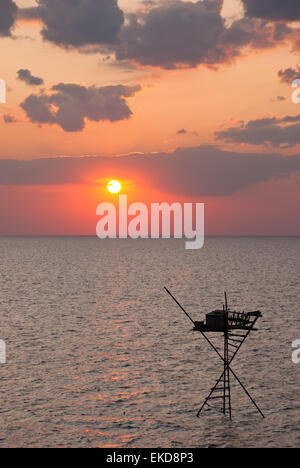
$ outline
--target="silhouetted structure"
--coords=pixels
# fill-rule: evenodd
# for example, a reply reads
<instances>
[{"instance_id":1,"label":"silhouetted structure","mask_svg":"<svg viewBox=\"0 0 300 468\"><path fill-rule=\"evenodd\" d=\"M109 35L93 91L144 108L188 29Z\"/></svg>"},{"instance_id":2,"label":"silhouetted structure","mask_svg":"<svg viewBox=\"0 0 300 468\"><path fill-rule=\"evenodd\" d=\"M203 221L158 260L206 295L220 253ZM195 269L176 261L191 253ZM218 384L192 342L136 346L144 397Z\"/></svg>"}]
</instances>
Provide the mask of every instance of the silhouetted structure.
<instances>
[{"instance_id":1,"label":"silhouetted structure","mask_svg":"<svg viewBox=\"0 0 300 468\"><path fill-rule=\"evenodd\" d=\"M198 412L198 418L206 406L210 407L210 403L215 400L220 400L222 403L222 412L229 415L230 419L232 419L231 391L230 380L231 374L236 379L263 418L265 417L262 412L250 394L230 366L246 339L252 331L256 330L254 327L257 321L262 315L260 311L244 313L238 312L233 312L228 308L227 295L225 292L225 303L222 310L216 310L206 315L206 321L198 322L193 320L182 306L166 287L167 292L177 304L193 324L195 331L199 331L206 340L222 360L224 364L224 370ZM224 336L224 354L222 355L206 335L206 333L222 333Z\"/></svg>"}]
</instances>

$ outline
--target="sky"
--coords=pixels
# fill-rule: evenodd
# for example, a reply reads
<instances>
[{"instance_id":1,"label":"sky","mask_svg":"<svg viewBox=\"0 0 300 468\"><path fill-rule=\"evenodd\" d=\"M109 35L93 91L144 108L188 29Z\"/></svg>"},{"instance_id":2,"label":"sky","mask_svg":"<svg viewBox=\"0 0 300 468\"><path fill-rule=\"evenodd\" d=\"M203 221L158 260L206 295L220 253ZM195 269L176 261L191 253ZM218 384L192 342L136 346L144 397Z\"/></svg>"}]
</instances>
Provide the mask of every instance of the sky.
<instances>
[{"instance_id":1,"label":"sky","mask_svg":"<svg viewBox=\"0 0 300 468\"><path fill-rule=\"evenodd\" d=\"M95 235L97 204L116 199L107 193L106 184L111 178L122 181L123 190L132 202L185 201L204 202L206 206L206 234L211 235L300 235L299 203L300 199L300 105L292 101L292 82L300 76L300 4L292 0L205 0L201 1L153 0L2 0L0 7L0 38L2 61L0 76L7 84L7 101L0 105L0 235Z\"/></svg>"}]
</instances>

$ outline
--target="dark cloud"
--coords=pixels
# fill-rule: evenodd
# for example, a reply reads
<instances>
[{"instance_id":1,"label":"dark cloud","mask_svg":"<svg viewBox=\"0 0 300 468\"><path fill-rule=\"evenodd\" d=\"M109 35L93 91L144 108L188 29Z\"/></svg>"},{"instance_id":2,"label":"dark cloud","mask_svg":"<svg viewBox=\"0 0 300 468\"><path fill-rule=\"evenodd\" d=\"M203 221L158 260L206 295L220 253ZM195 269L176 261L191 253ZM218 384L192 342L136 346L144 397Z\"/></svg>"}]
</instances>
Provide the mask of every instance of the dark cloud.
<instances>
[{"instance_id":1,"label":"dark cloud","mask_svg":"<svg viewBox=\"0 0 300 468\"><path fill-rule=\"evenodd\" d=\"M278 72L278 75L282 83L286 83L290 85L292 85L293 81L297 79L300 79L300 67L299 65L296 69L290 68L285 69Z\"/></svg>"},{"instance_id":2,"label":"dark cloud","mask_svg":"<svg viewBox=\"0 0 300 468\"><path fill-rule=\"evenodd\" d=\"M293 46L293 50L300 49L299 32L283 22L268 23L263 19L244 17L227 27L224 19L221 15L223 0L203 0L198 2L175 0L164 0L158 1L144 0L137 12L128 14L125 21L124 14L118 5L118 0L38 0L38 7L20 9L19 16L26 19L39 18L43 24L42 35L44 39L64 48L76 48L85 53L101 53L115 56L117 63L130 63L134 65L150 66L168 69L195 67L201 64L212 66L231 62L249 49L271 48L287 41Z\"/></svg>"},{"instance_id":3,"label":"dark cloud","mask_svg":"<svg viewBox=\"0 0 300 468\"><path fill-rule=\"evenodd\" d=\"M40 86L44 84L44 83L43 79L33 76L29 70L27 69L21 69L17 72L18 78L21 82L22 81L31 86Z\"/></svg>"},{"instance_id":4,"label":"dark cloud","mask_svg":"<svg viewBox=\"0 0 300 468\"><path fill-rule=\"evenodd\" d=\"M224 61L224 51L220 44L225 28L220 12L215 3L207 1L198 3L173 1L150 9L146 13L138 14L132 14L128 16L128 24L123 27L121 34L121 42L116 49L116 56L118 60L133 60L139 64L159 66L166 68L175 68L180 65L195 66L200 62L213 63Z\"/></svg>"},{"instance_id":5,"label":"dark cloud","mask_svg":"<svg viewBox=\"0 0 300 468\"><path fill-rule=\"evenodd\" d=\"M16 123L17 121L15 117L9 114L5 114L3 117L4 122L7 124Z\"/></svg>"},{"instance_id":6,"label":"dark cloud","mask_svg":"<svg viewBox=\"0 0 300 468\"><path fill-rule=\"evenodd\" d=\"M118 0L38 0L38 13L44 25L42 32L43 38L60 46L67 47L81 47L89 45L97 45L105 43L115 43L124 20L124 15L118 4Z\"/></svg>"},{"instance_id":7,"label":"dark cloud","mask_svg":"<svg viewBox=\"0 0 300 468\"><path fill-rule=\"evenodd\" d=\"M88 87L76 84L67 84L61 83L52 87L49 93L42 92L39 94L29 96L21 105L28 117L33 122L43 124L55 124L60 126L64 130L68 132L73 132L82 131L85 127L85 120L98 121L109 121L113 122L127 119L131 117L132 113L128 105L127 98L134 96L140 90L140 86L107 86L98 88L94 86Z\"/></svg>"},{"instance_id":8,"label":"dark cloud","mask_svg":"<svg viewBox=\"0 0 300 468\"><path fill-rule=\"evenodd\" d=\"M128 15L127 21L120 33L120 43L107 49L109 53L114 50L117 60L132 61L140 65L161 67L167 69L189 67L195 67L200 64L215 65L229 62L241 54L245 47L257 49L273 47L288 37L292 32L286 24L267 24L263 21L257 19L243 18L234 22L228 29L221 14L222 1L215 0L205 0L194 3L189 1L171 0L159 4L142 12Z\"/></svg>"},{"instance_id":9,"label":"dark cloud","mask_svg":"<svg viewBox=\"0 0 300 468\"><path fill-rule=\"evenodd\" d=\"M245 154L223 151L214 146L176 149L172 154L167 153L140 155L131 155L115 158L94 157L76 158L58 158L27 161L7 160L0 161L0 185L33 185L82 184L87 183L87 175L96 174L99 178L106 177L108 173L113 173L117 176L132 179L132 173L140 180L151 181L153 187L161 190L162 186L166 192L193 197L218 196L230 196L248 187L253 186L259 183L289 177L300 170L300 155L286 157L276 154Z\"/></svg>"},{"instance_id":10,"label":"dark cloud","mask_svg":"<svg viewBox=\"0 0 300 468\"><path fill-rule=\"evenodd\" d=\"M52 111L48 95L41 93L38 95L31 95L20 105L26 113L31 122L42 124L50 123L55 124L55 115Z\"/></svg>"},{"instance_id":11,"label":"dark cloud","mask_svg":"<svg viewBox=\"0 0 300 468\"><path fill-rule=\"evenodd\" d=\"M188 135L199 136L199 135L197 131L189 131L184 128L181 129L176 132L176 135Z\"/></svg>"},{"instance_id":12,"label":"dark cloud","mask_svg":"<svg viewBox=\"0 0 300 468\"><path fill-rule=\"evenodd\" d=\"M300 2L297 0L242 0L245 7L246 14L250 17L262 18L271 20L300 21Z\"/></svg>"},{"instance_id":13,"label":"dark cloud","mask_svg":"<svg viewBox=\"0 0 300 468\"><path fill-rule=\"evenodd\" d=\"M300 143L300 115L295 116L287 116L281 119L273 118L267 118L250 121L246 124L243 122L237 126L228 129L224 131L214 132L218 140L234 143L245 143L253 145L258 145L269 144L275 147L283 146L294 146Z\"/></svg>"},{"instance_id":14,"label":"dark cloud","mask_svg":"<svg viewBox=\"0 0 300 468\"><path fill-rule=\"evenodd\" d=\"M14 25L17 16L18 8L16 4L13 0L1 0L0 5L0 36L9 36L11 35L11 31Z\"/></svg>"},{"instance_id":15,"label":"dark cloud","mask_svg":"<svg viewBox=\"0 0 300 468\"><path fill-rule=\"evenodd\" d=\"M40 19L39 9L36 7L28 7L26 8L19 8L18 13L18 18L25 20L33 20Z\"/></svg>"}]
</instances>

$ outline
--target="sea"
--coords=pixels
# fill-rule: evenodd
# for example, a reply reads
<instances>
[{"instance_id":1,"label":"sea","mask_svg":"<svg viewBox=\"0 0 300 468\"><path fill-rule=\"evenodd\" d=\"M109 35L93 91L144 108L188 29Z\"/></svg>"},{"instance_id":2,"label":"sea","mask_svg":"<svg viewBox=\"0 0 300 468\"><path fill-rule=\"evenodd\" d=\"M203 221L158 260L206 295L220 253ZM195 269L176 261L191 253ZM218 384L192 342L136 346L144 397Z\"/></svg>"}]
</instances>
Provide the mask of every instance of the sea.
<instances>
[{"instance_id":1,"label":"sea","mask_svg":"<svg viewBox=\"0 0 300 468\"><path fill-rule=\"evenodd\" d=\"M300 238L260 237L207 237L202 250L186 250L184 240L101 240L91 237L1 237L0 244L0 338L6 345L6 364L0 364L0 447L172 448L239 447L300 447L300 365L292 361L292 343L300 338ZM265 415L264 420L236 380L232 377L232 422L216 407L207 407L198 419L197 412L223 370L223 362L198 331L192 331L192 324L163 288L168 288L195 321L204 320L206 314L223 306L225 290L231 310L244 311L260 310L263 315L232 363L232 368ZM214 334L209 337L218 349L223 349L222 335Z\"/></svg>"}]
</instances>

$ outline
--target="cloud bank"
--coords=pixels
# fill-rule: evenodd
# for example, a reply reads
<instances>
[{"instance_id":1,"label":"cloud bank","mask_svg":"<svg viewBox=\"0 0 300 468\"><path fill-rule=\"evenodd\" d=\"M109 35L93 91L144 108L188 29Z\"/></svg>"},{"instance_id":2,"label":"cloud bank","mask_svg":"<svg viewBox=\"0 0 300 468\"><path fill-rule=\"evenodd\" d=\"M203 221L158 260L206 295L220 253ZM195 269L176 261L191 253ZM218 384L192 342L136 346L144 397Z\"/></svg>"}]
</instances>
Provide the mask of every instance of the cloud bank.
<instances>
[{"instance_id":1,"label":"cloud bank","mask_svg":"<svg viewBox=\"0 0 300 468\"><path fill-rule=\"evenodd\" d=\"M82 85L61 83L52 87L49 93L32 94L25 99L21 106L26 113L31 122L41 124L55 124L59 126L66 132L76 132L81 131L85 128L86 120L98 122L103 121L115 122L131 118L132 112L126 99L133 96L140 90L140 86L117 86L95 87L97 86L86 87Z\"/></svg>"},{"instance_id":2,"label":"cloud bank","mask_svg":"<svg viewBox=\"0 0 300 468\"><path fill-rule=\"evenodd\" d=\"M163 2L143 12L128 15L127 22L121 30L119 43L109 49L114 52L118 61L132 61L140 65L160 67L168 69L187 67L195 67L200 64L211 66L229 62L243 53L243 48L248 47L255 49L270 48L285 40L291 33L290 28L284 24L268 24L257 19L243 18L234 22L228 29L221 14L222 1L216 0L205 0L194 3L189 1L172 0L167 2Z\"/></svg>"},{"instance_id":3,"label":"cloud bank","mask_svg":"<svg viewBox=\"0 0 300 468\"><path fill-rule=\"evenodd\" d=\"M235 21L228 27L222 15L223 0L205 0L196 2L176 0L146 1L136 12L125 15L118 5L118 0L38 0L38 7L19 9L19 16L26 19L39 18L43 26L41 32L43 39L63 48L75 48L82 52L113 54L120 63L130 62L142 66L158 67L166 69L192 68L202 64L214 67L231 62L248 51L273 47L289 42L295 50L300 50L299 29L291 28L286 21L274 21L259 13L259 6L264 5L264 12L269 3L265 1L254 2L245 0L248 16ZM276 15L280 16L282 10L286 13L281 19L292 16L292 7L296 2L275 2ZM293 14L297 13L298 7L293 6Z\"/></svg>"},{"instance_id":4,"label":"cloud bank","mask_svg":"<svg viewBox=\"0 0 300 468\"><path fill-rule=\"evenodd\" d=\"M118 177L130 178L137 177L148 185L150 180L152 188L179 195L194 197L205 197L209 196L218 197L230 196L246 188L260 183L289 177L300 170L300 155L285 157L278 154L244 154L233 152L223 151L213 146L201 146L197 147L178 149L172 153L166 153L142 155L131 155L115 158L94 157L76 158L60 158L33 160L29 161L0 160L0 185L47 185L80 184L91 183L91 179L106 177L108 173L114 173Z\"/></svg>"}]
</instances>

